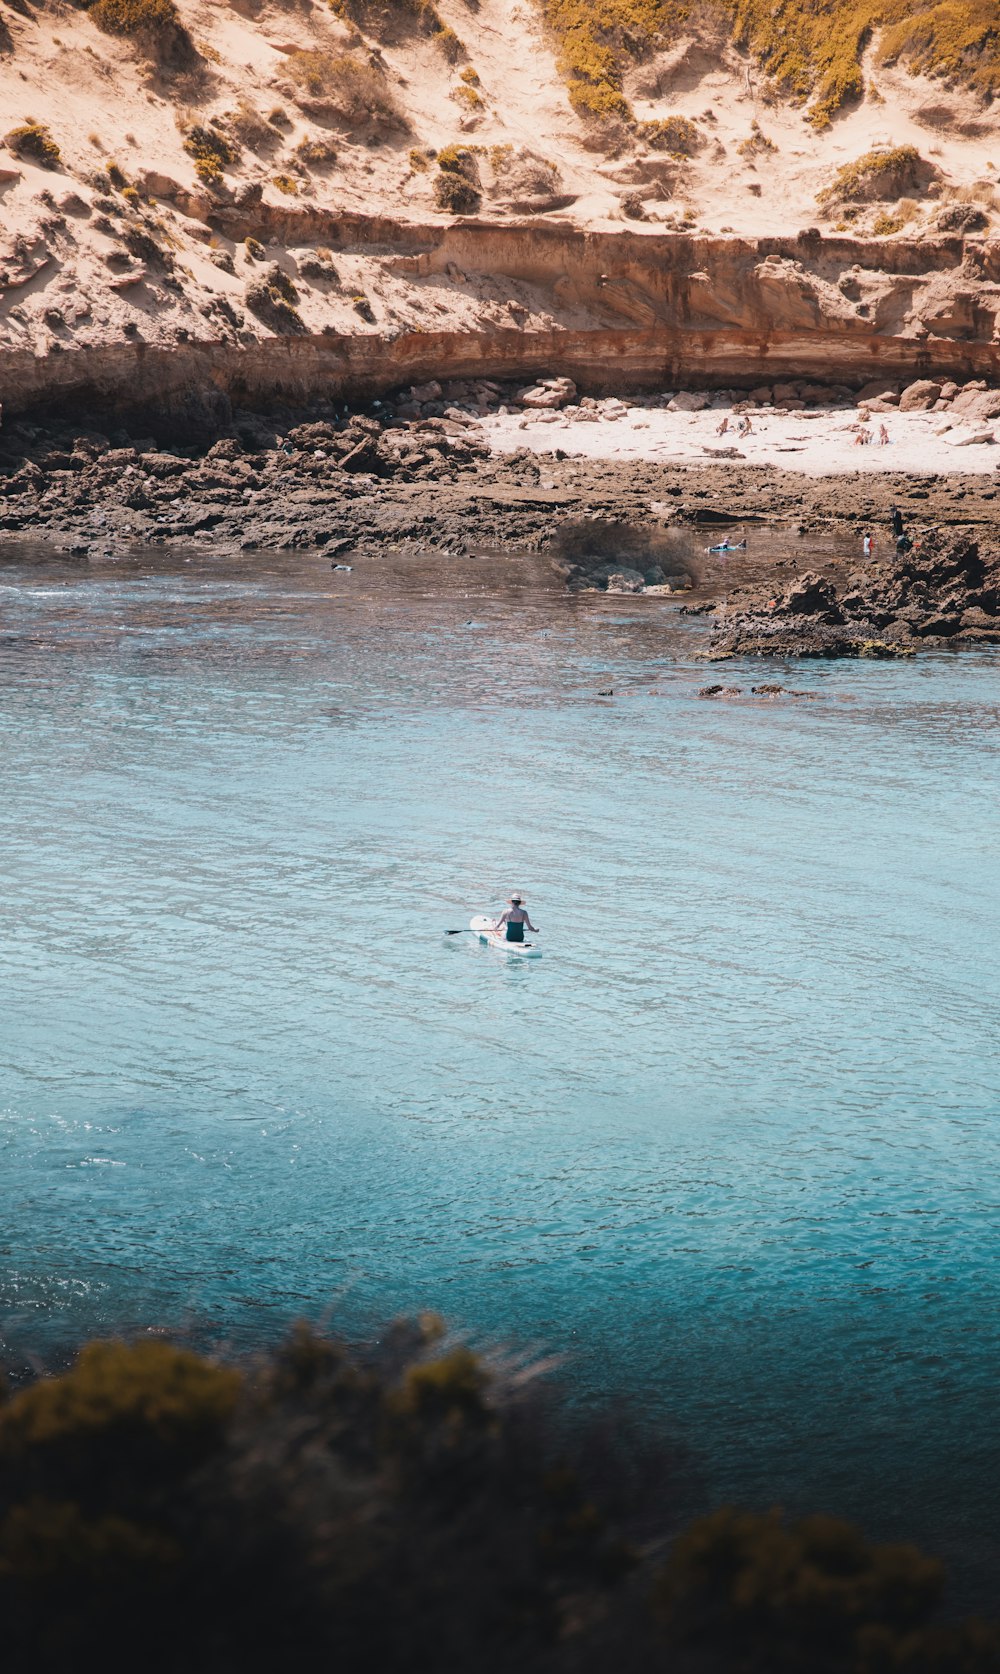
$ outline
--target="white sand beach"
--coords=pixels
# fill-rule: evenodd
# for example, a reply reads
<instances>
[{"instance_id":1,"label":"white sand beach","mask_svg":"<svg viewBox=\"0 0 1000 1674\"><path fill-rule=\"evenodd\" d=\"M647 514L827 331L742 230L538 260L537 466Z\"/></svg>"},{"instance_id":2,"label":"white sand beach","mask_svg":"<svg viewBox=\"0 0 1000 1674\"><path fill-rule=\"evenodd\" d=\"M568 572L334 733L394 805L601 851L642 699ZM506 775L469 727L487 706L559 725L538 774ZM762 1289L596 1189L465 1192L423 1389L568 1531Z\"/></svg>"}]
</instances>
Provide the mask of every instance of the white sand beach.
<instances>
[{"instance_id":1,"label":"white sand beach","mask_svg":"<svg viewBox=\"0 0 1000 1674\"><path fill-rule=\"evenodd\" d=\"M561 450L568 457L688 464L724 463L734 449L733 465L773 466L815 477L859 472L939 475L988 474L1000 467L999 424L929 412L874 414L865 422L855 409L840 407L809 411L756 410L748 414L753 433L740 438L735 429L741 419L728 408L711 407L699 412L669 411L658 405L627 406L612 400L587 409L528 414L491 414L481 420L483 431L495 453L510 453L521 447L541 454ZM855 444L861 423L873 438L867 446ZM884 422L889 438L888 445L879 445L879 427ZM724 417L729 419L726 434L716 434Z\"/></svg>"}]
</instances>

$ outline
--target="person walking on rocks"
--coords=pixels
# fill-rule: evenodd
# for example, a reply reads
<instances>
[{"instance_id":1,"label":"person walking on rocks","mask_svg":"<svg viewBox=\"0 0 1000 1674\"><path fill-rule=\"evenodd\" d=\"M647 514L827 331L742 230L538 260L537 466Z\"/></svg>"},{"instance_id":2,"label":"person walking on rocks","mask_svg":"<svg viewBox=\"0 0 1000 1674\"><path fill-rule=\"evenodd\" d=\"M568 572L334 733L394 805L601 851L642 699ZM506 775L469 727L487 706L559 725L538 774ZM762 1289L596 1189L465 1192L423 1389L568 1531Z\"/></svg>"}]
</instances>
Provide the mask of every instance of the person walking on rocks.
<instances>
[{"instance_id":1,"label":"person walking on rocks","mask_svg":"<svg viewBox=\"0 0 1000 1674\"><path fill-rule=\"evenodd\" d=\"M863 537L863 554L866 559L871 557L872 553L873 543L871 534L866 532Z\"/></svg>"},{"instance_id":2,"label":"person walking on rocks","mask_svg":"<svg viewBox=\"0 0 1000 1674\"><path fill-rule=\"evenodd\" d=\"M892 532L897 541L904 535L904 528L902 514L896 506L892 505L890 509L892 526Z\"/></svg>"}]
</instances>

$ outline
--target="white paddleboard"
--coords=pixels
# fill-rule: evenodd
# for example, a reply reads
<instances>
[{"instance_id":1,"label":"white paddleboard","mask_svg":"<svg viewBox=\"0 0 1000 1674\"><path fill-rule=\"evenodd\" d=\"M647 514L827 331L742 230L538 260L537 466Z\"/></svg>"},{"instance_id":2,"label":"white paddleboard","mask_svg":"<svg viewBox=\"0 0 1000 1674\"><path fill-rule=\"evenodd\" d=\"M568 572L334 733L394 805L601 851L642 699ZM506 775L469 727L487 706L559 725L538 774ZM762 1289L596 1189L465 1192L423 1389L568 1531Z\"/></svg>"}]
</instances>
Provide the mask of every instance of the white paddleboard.
<instances>
[{"instance_id":1,"label":"white paddleboard","mask_svg":"<svg viewBox=\"0 0 1000 1674\"><path fill-rule=\"evenodd\" d=\"M504 927L498 931L494 928L495 918L483 915L476 915L470 921L469 928L478 935L481 942L500 951L523 957L541 957L541 950L530 941L512 942L507 940Z\"/></svg>"}]
</instances>

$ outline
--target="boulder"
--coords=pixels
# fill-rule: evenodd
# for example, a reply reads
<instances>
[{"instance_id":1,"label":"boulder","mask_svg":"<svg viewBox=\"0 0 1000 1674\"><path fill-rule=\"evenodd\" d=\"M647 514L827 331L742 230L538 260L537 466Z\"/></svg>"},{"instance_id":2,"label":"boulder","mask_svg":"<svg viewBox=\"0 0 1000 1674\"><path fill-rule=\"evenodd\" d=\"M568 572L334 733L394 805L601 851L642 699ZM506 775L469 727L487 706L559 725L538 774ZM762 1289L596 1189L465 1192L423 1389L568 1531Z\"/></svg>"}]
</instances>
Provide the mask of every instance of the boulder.
<instances>
[{"instance_id":1,"label":"boulder","mask_svg":"<svg viewBox=\"0 0 1000 1674\"><path fill-rule=\"evenodd\" d=\"M431 381L424 385L411 387L409 393L411 402L421 404L440 400L442 396L442 387L437 381Z\"/></svg>"},{"instance_id":2,"label":"boulder","mask_svg":"<svg viewBox=\"0 0 1000 1674\"><path fill-rule=\"evenodd\" d=\"M806 572L794 580L779 602L777 610L783 614L804 615L819 615L831 621L841 621L841 615L834 586L825 578L814 572Z\"/></svg>"},{"instance_id":3,"label":"boulder","mask_svg":"<svg viewBox=\"0 0 1000 1674\"><path fill-rule=\"evenodd\" d=\"M385 471L387 463L380 454L375 442L369 437L365 437L340 460L341 470L353 473L357 472L379 475Z\"/></svg>"},{"instance_id":4,"label":"boulder","mask_svg":"<svg viewBox=\"0 0 1000 1674\"><path fill-rule=\"evenodd\" d=\"M993 432L986 430L977 430L970 433L950 433L946 439L949 444L958 447L993 444L996 440Z\"/></svg>"},{"instance_id":5,"label":"boulder","mask_svg":"<svg viewBox=\"0 0 1000 1674\"><path fill-rule=\"evenodd\" d=\"M904 412L929 410L940 397L942 386L930 380L917 380L905 388L899 398L899 409Z\"/></svg>"},{"instance_id":6,"label":"boulder","mask_svg":"<svg viewBox=\"0 0 1000 1674\"><path fill-rule=\"evenodd\" d=\"M677 411L694 413L706 409L709 405L709 397L703 393L680 391L667 404L667 411Z\"/></svg>"},{"instance_id":7,"label":"boulder","mask_svg":"<svg viewBox=\"0 0 1000 1674\"><path fill-rule=\"evenodd\" d=\"M952 412L978 420L987 420L1000 417L1000 390L965 390L954 397L952 404Z\"/></svg>"},{"instance_id":8,"label":"boulder","mask_svg":"<svg viewBox=\"0 0 1000 1674\"><path fill-rule=\"evenodd\" d=\"M555 410L576 399L577 391L575 384L567 377L541 380L535 385L518 392L517 399L521 405L532 409Z\"/></svg>"},{"instance_id":9,"label":"boulder","mask_svg":"<svg viewBox=\"0 0 1000 1674\"><path fill-rule=\"evenodd\" d=\"M875 378L864 385L857 395L856 400L858 404L866 404L877 400L893 405L898 405L900 398L900 385L887 379Z\"/></svg>"}]
</instances>

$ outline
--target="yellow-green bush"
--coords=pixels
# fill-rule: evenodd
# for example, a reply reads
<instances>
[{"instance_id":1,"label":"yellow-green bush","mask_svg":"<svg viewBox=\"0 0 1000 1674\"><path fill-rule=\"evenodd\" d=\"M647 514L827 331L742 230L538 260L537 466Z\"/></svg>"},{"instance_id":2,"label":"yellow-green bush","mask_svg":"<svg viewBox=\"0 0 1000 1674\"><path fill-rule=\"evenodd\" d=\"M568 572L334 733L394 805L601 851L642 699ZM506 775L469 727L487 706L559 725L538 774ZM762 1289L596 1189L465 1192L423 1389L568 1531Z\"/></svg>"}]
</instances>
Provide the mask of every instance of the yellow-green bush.
<instances>
[{"instance_id":1,"label":"yellow-green bush","mask_svg":"<svg viewBox=\"0 0 1000 1674\"><path fill-rule=\"evenodd\" d=\"M265 274L250 281L245 288L244 297L247 307L262 320L280 332L298 334L305 332L305 326L295 305L298 299L298 292L294 283L274 264Z\"/></svg>"},{"instance_id":2,"label":"yellow-green bush","mask_svg":"<svg viewBox=\"0 0 1000 1674\"><path fill-rule=\"evenodd\" d=\"M47 126L29 118L23 123L8 132L4 138L4 144L12 154L51 170L59 169L61 162L61 153Z\"/></svg>"},{"instance_id":3,"label":"yellow-green bush","mask_svg":"<svg viewBox=\"0 0 1000 1674\"><path fill-rule=\"evenodd\" d=\"M477 213L481 205L481 195L478 189L462 177L451 172L442 172L436 178L434 184L435 202L438 208L448 213L459 215L469 215Z\"/></svg>"},{"instance_id":4,"label":"yellow-green bush","mask_svg":"<svg viewBox=\"0 0 1000 1674\"><path fill-rule=\"evenodd\" d=\"M570 101L581 114L602 118L631 116L631 109L622 89L624 73L629 64L660 43L669 43L689 13L688 0L544 0L544 16L559 42L559 66L569 82Z\"/></svg>"},{"instance_id":5,"label":"yellow-green bush","mask_svg":"<svg viewBox=\"0 0 1000 1674\"><path fill-rule=\"evenodd\" d=\"M96 0L88 8L89 14L98 27L109 34L133 39L140 47L146 49L162 63L180 65L196 57L193 41L181 22L173 0Z\"/></svg>"},{"instance_id":6,"label":"yellow-green bush","mask_svg":"<svg viewBox=\"0 0 1000 1674\"><path fill-rule=\"evenodd\" d=\"M788 1525L777 1511L764 1515L725 1509L694 1524L676 1543L658 1586L657 1602L673 1637L717 1651L739 1648L739 1667L799 1669L861 1668L868 1665L864 1658L865 1641L874 1625L883 1630L889 1647L896 1636L911 1632L937 1602L943 1583L942 1566L908 1546L872 1546L850 1525L829 1517L811 1517ZM888 1658L872 1666L900 1667Z\"/></svg>"},{"instance_id":7,"label":"yellow-green bush","mask_svg":"<svg viewBox=\"0 0 1000 1674\"><path fill-rule=\"evenodd\" d=\"M116 1342L95 1342L83 1349L74 1368L62 1377L40 1381L0 1408L0 1461L7 1478L36 1486L54 1473L62 1485L80 1492L104 1478L119 1480L136 1468L158 1477L206 1457L216 1446L233 1415L242 1383L238 1373L156 1339L131 1345Z\"/></svg>"},{"instance_id":8,"label":"yellow-green bush","mask_svg":"<svg viewBox=\"0 0 1000 1674\"><path fill-rule=\"evenodd\" d=\"M666 118L640 122L637 126L637 137L652 149L664 151L679 157L691 157L703 143L702 137L694 123L686 117L674 115Z\"/></svg>"},{"instance_id":9,"label":"yellow-green bush","mask_svg":"<svg viewBox=\"0 0 1000 1674\"><path fill-rule=\"evenodd\" d=\"M864 92L861 57L877 29L884 30L878 51L882 62L905 61L914 72L951 77L986 94L1000 92L1000 15L993 0L776 0L733 0L732 11L735 38L750 48L785 91L802 100L812 97L810 118L823 127L837 110Z\"/></svg>"},{"instance_id":10,"label":"yellow-green bush","mask_svg":"<svg viewBox=\"0 0 1000 1674\"><path fill-rule=\"evenodd\" d=\"M830 185L817 194L817 201L824 205L847 202L869 202L897 198L907 191L925 184L934 171L911 144L884 150L871 150L837 170Z\"/></svg>"},{"instance_id":11,"label":"yellow-green bush","mask_svg":"<svg viewBox=\"0 0 1000 1674\"><path fill-rule=\"evenodd\" d=\"M221 181L223 168L238 161L239 153L236 147L220 128L196 124L188 130L183 142L183 149L194 159L196 175L208 185Z\"/></svg>"},{"instance_id":12,"label":"yellow-green bush","mask_svg":"<svg viewBox=\"0 0 1000 1674\"><path fill-rule=\"evenodd\" d=\"M465 50L463 43L455 31L449 26L443 24L440 28L435 31L433 38L435 43L444 54L449 63L455 63L461 58Z\"/></svg>"},{"instance_id":13,"label":"yellow-green bush","mask_svg":"<svg viewBox=\"0 0 1000 1674\"><path fill-rule=\"evenodd\" d=\"M337 149L330 141L312 136L307 136L301 140L295 149L295 156L308 167L323 167L332 165L337 159Z\"/></svg>"},{"instance_id":14,"label":"yellow-green bush","mask_svg":"<svg viewBox=\"0 0 1000 1674\"><path fill-rule=\"evenodd\" d=\"M862 57L876 30L883 30L878 53L883 62L905 61L913 72L947 76L988 96L1000 92L1000 13L994 0L726 0L724 9L737 42L750 48L785 93L800 101L811 100L809 116L817 126L825 126L836 111L864 92ZM656 47L667 47L676 39L690 12L689 0L544 0L544 14L559 43L559 65L569 81L570 100L581 113L630 119L631 111L622 87L626 68Z\"/></svg>"}]
</instances>

